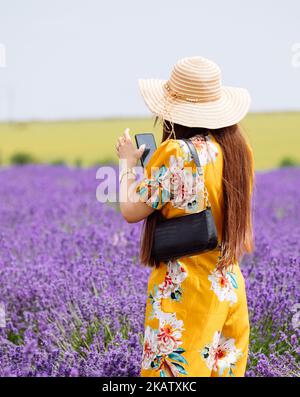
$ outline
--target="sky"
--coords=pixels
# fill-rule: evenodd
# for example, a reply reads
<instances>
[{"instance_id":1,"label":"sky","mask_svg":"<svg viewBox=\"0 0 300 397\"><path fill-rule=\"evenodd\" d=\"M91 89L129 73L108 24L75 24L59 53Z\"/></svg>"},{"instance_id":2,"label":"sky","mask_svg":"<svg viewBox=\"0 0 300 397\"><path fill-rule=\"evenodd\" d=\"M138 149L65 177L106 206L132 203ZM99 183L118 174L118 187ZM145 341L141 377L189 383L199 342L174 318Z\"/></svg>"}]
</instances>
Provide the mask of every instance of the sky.
<instances>
[{"instance_id":1,"label":"sky","mask_svg":"<svg viewBox=\"0 0 300 397\"><path fill-rule=\"evenodd\" d=\"M252 98L251 111L300 110L300 0L211 0L207 1L199 0L106 0L0 0L0 120L73 119L150 116L138 89L137 78L168 78L176 61L184 57L197 55L212 59L222 68L222 84L248 88Z\"/></svg>"}]
</instances>

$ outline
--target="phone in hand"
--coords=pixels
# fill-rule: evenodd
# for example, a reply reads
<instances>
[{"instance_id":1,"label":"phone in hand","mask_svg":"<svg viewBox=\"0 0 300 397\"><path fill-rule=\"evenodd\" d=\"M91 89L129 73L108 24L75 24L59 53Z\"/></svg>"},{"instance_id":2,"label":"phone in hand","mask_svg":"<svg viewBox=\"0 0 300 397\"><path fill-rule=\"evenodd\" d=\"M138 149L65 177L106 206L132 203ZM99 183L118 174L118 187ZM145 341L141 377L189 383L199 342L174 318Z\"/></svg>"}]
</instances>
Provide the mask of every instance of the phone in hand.
<instances>
[{"instance_id":1,"label":"phone in hand","mask_svg":"<svg viewBox=\"0 0 300 397\"><path fill-rule=\"evenodd\" d=\"M140 134L135 134L135 136L136 144L138 148L142 145L145 144L145 148L143 154L140 159L141 163L142 166L145 167L152 155L155 151L157 147L156 148L156 144L154 136L152 133L138 133Z\"/></svg>"}]
</instances>

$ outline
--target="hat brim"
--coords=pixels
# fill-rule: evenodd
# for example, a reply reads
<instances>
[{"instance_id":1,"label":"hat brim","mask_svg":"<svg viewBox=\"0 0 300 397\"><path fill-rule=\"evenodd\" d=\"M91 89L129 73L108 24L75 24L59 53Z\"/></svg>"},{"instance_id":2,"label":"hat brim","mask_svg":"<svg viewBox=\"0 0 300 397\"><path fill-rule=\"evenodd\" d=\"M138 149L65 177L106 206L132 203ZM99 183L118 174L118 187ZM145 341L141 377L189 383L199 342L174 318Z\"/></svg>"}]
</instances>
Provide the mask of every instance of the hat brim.
<instances>
[{"instance_id":1,"label":"hat brim","mask_svg":"<svg viewBox=\"0 0 300 397\"><path fill-rule=\"evenodd\" d=\"M153 79L139 79L138 81L140 90L144 100L150 111L156 115L174 123L190 127L198 127L216 129L236 124L244 118L250 108L251 98L249 92L243 88L224 86L221 89L221 95L218 100L209 102L189 102L177 98L175 99L170 97L163 87L167 80Z\"/></svg>"}]
</instances>

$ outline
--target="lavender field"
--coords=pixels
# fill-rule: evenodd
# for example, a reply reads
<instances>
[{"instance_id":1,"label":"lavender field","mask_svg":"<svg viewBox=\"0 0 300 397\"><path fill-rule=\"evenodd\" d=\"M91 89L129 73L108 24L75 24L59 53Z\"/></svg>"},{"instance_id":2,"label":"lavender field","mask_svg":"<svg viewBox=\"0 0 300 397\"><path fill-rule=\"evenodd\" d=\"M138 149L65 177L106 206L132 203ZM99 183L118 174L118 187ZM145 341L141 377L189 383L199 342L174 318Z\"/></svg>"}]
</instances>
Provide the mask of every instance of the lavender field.
<instances>
[{"instance_id":1,"label":"lavender field","mask_svg":"<svg viewBox=\"0 0 300 397\"><path fill-rule=\"evenodd\" d=\"M140 368L147 281L150 270L138 264L139 239L141 224L127 224L113 206L97 203L95 193L98 182L95 178L96 169L72 169L62 166L37 166L2 168L0 176L0 302L6 313L6 326L0 328L0 376L138 376ZM299 376L299 327L300 309L299 290L300 268L300 168L286 168L257 174L254 200L255 214L255 253L245 257L240 266L247 282L248 301L251 318L251 342L247 376Z\"/></svg>"}]
</instances>

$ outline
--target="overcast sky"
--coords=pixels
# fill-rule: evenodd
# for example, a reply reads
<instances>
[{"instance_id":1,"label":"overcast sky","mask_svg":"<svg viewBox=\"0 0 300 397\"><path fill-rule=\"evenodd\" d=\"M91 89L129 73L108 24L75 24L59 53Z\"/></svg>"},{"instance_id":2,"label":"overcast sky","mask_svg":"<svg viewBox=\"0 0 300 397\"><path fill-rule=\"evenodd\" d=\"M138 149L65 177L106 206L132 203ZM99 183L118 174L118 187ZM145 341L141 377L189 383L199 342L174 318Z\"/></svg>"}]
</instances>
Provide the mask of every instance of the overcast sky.
<instances>
[{"instance_id":1,"label":"overcast sky","mask_svg":"<svg viewBox=\"0 0 300 397\"><path fill-rule=\"evenodd\" d=\"M150 114L138 92L137 78L168 78L174 63L182 57L199 55L212 59L220 65L224 84L248 87L252 97L252 111L279 110L300 110L300 62L293 62L293 56L300 60L300 1L296 0L180 0L12 0L0 0L0 45L2 49L2 66L0 70L0 119L36 119L93 118L121 116L142 116ZM6 67L3 67L3 48L5 48Z\"/></svg>"}]
</instances>

